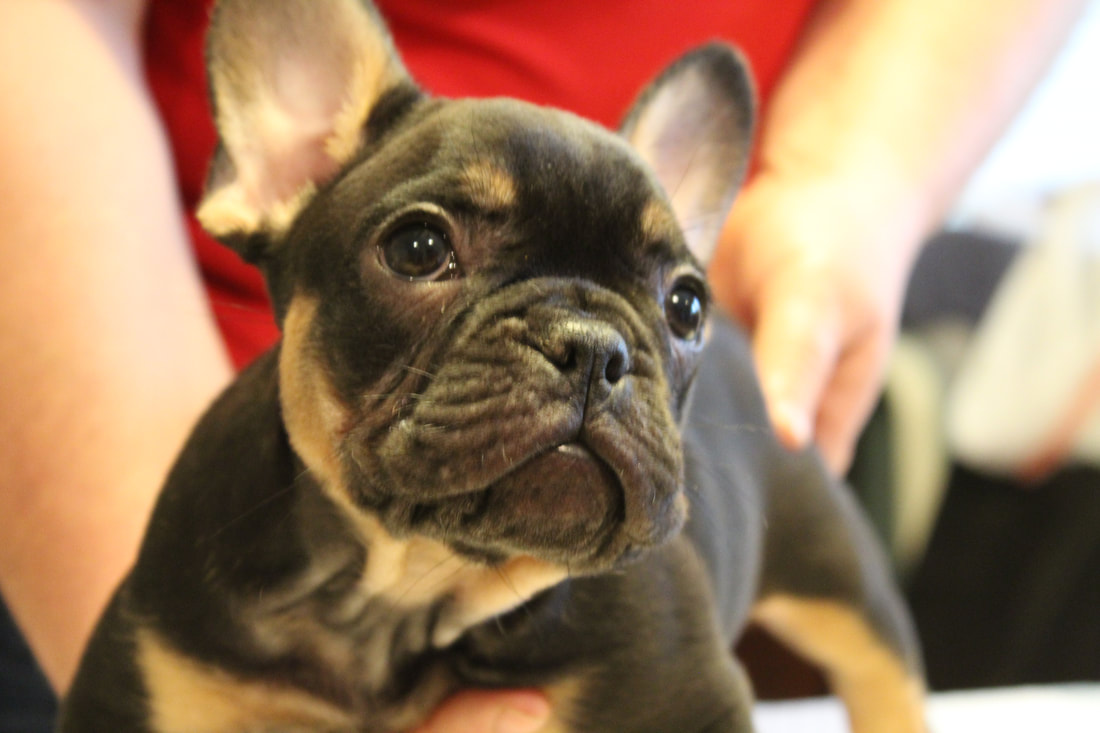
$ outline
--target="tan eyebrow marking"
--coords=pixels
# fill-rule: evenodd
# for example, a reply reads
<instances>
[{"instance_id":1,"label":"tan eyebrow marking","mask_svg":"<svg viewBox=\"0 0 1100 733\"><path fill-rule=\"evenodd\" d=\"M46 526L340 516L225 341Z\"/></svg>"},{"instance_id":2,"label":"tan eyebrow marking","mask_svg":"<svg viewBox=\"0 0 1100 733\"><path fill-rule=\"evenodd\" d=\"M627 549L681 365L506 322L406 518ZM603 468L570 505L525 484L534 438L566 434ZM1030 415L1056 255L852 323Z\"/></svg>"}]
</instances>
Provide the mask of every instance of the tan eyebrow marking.
<instances>
[{"instance_id":1,"label":"tan eyebrow marking","mask_svg":"<svg viewBox=\"0 0 1100 733\"><path fill-rule=\"evenodd\" d=\"M482 160L468 165L461 173L461 184L474 205L490 212L497 212L512 206L516 199L516 185L511 175L494 163Z\"/></svg>"},{"instance_id":2,"label":"tan eyebrow marking","mask_svg":"<svg viewBox=\"0 0 1100 733\"><path fill-rule=\"evenodd\" d=\"M644 241L648 243L666 239L677 230L678 225L668 206L658 199L651 199L645 204L640 217L640 230Z\"/></svg>"}]
</instances>

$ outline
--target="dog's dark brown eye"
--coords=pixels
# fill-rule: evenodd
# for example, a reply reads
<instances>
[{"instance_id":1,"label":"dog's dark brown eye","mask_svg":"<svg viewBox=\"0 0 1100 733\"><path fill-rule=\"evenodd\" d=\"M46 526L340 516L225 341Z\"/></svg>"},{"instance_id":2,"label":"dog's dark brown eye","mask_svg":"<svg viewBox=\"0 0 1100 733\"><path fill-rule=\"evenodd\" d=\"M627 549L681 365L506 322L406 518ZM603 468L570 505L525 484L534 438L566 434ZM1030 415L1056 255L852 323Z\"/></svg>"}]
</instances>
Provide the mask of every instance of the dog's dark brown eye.
<instances>
[{"instance_id":1,"label":"dog's dark brown eye","mask_svg":"<svg viewBox=\"0 0 1100 733\"><path fill-rule=\"evenodd\" d=\"M704 297L701 293L699 287L683 279L675 285L667 296L665 305L666 317L671 329L675 335L684 340L693 340L697 338L704 321L705 312Z\"/></svg>"},{"instance_id":2,"label":"dog's dark brown eye","mask_svg":"<svg viewBox=\"0 0 1100 733\"><path fill-rule=\"evenodd\" d=\"M419 222L401 227L391 234L382 245L381 254L384 263L393 273L411 280L422 280L435 279L454 270L455 266L453 251L447 235L435 226Z\"/></svg>"}]
</instances>

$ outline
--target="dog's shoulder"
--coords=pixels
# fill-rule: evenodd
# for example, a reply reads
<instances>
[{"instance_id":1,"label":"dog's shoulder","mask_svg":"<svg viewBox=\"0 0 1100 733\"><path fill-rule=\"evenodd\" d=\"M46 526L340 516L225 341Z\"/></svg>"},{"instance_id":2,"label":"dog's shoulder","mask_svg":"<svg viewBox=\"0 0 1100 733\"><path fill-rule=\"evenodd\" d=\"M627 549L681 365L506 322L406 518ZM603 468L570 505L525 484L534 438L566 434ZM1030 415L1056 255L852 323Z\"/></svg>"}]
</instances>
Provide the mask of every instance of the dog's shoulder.
<instances>
[{"instance_id":1,"label":"dog's shoulder","mask_svg":"<svg viewBox=\"0 0 1100 733\"><path fill-rule=\"evenodd\" d=\"M354 548L348 533L332 508L321 499L291 448L282 422L277 375L277 347L249 367L229 386L198 423L172 471L156 505L137 562L127 580L129 609L137 619L155 619L158 628L173 630L172 644L195 657L221 659L236 646L235 635L242 620L241 608L306 574L319 553L314 544L323 543L353 562Z\"/></svg>"}]
</instances>

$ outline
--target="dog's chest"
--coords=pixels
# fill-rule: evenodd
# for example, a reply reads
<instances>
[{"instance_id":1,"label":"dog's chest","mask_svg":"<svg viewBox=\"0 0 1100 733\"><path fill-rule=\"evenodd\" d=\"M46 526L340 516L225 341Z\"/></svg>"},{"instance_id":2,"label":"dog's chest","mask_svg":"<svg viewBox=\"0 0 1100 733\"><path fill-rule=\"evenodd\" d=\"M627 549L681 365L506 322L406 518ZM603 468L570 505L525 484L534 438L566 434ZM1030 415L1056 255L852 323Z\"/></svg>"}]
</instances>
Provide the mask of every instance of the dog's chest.
<instances>
[{"instance_id":1,"label":"dog's chest","mask_svg":"<svg viewBox=\"0 0 1100 733\"><path fill-rule=\"evenodd\" d=\"M222 674L217 686L222 692L236 688L239 697L258 700L252 718L271 721L272 729L282 730L299 717L312 721L304 729L319 725L351 730L400 730L423 718L454 687L452 642L469 628L508 611L563 577L562 570L529 558L520 558L492 567L472 563L441 544L421 538L396 540L370 517L362 517L354 531L364 537L366 553L318 552L304 572L241 607L242 624L259 658L296 661L286 667L283 687L277 677L267 684L230 683ZM177 675L162 694L156 694L158 654L165 668L199 668L178 659L169 660L163 648L146 644L146 675L157 698L177 700L201 697L206 684L190 684L191 691L181 696ZM186 706L188 710L220 708L208 701Z\"/></svg>"},{"instance_id":2,"label":"dog's chest","mask_svg":"<svg viewBox=\"0 0 1100 733\"><path fill-rule=\"evenodd\" d=\"M433 580L427 553L422 553L403 576L370 573L370 563L352 562L334 568L333 558L315 561L295 578L251 599L235 598L234 643L250 650L248 667L261 666L262 674L253 669L208 664L178 651L175 645L148 628L137 633L138 663L149 700L149 711L158 731L209 731L401 730L420 718L451 689L432 641L451 595L443 590L446 563L436 561L440 576ZM374 588L380 582L389 582L388 588Z\"/></svg>"}]
</instances>

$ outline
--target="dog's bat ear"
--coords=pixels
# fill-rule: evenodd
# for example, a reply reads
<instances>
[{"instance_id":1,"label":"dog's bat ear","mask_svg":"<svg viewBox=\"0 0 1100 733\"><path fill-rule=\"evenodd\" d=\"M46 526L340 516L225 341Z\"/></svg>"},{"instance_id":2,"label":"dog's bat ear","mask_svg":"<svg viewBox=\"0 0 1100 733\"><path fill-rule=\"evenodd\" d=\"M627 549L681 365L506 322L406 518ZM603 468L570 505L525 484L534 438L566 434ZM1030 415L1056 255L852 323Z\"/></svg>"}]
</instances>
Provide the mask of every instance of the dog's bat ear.
<instances>
[{"instance_id":1,"label":"dog's bat ear","mask_svg":"<svg viewBox=\"0 0 1100 733\"><path fill-rule=\"evenodd\" d=\"M207 63L211 95L219 141L197 216L204 227L252 261L263 259L270 242L278 240L318 187L332 178L361 148L366 123L373 107L385 93L402 85L416 91L375 8L366 0L218 0L207 37Z\"/></svg>"},{"instance_id":2,"label":"dog's bat ear","mask_svg":"<svg viewBox=\"0 0 1100 733\"><path fill-rule=\"evenodd\" d=\"M620 132L653 169L671 202L690 249L703 264L707 263L714 251L721 228L747 168L752 141L755 107L753 86L747 64L736 50L724 44L712 43L689 53L674 63L642 92L623 122Z\"/></svg>"}]
</instances>

